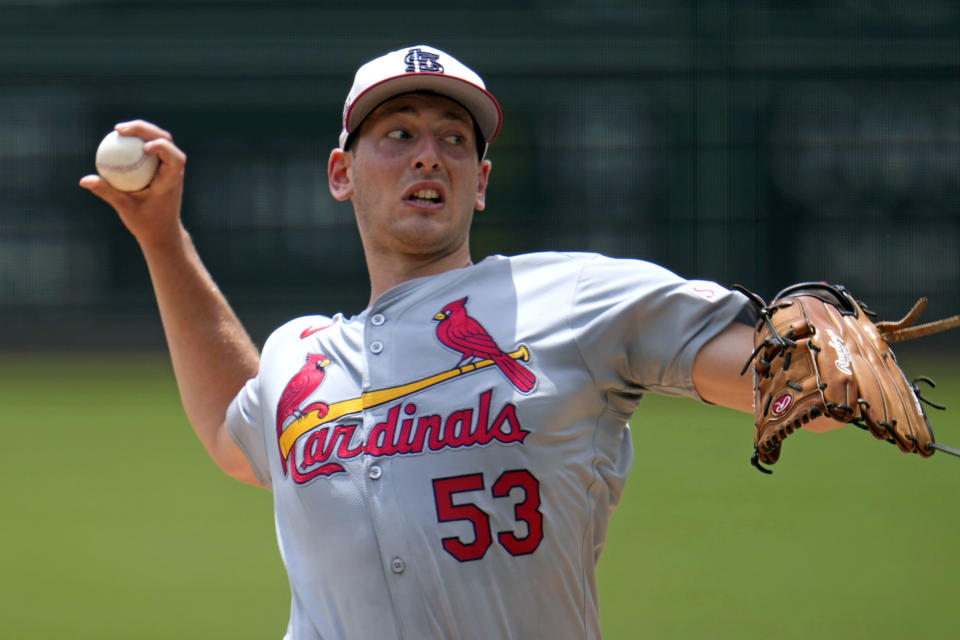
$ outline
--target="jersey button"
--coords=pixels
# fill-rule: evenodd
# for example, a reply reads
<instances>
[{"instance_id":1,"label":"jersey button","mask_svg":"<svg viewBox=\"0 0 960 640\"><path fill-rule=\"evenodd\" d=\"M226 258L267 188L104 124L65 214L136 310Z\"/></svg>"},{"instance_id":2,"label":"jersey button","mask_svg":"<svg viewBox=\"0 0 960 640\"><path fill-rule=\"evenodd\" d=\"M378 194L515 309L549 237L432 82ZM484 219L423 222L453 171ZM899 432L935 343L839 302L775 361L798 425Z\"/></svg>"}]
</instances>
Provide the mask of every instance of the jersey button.
<instances>
[{"instance_id":1,"label":"jersey button","mask_svg":"<svg viewBox=\"0 0 960 640\"><path fill-rule=\"evenodd\" d=\"M383 325L386 319L384 315L377 313L371 317L371 323L375 326L379 326Z\"/></svg>"},{"instance_id":2,"label":"jersey button","mask_svg":"<svg viewBox=\"0 0 960 640\"><path fill-rule=\"evenodd\" d=\"M384 347L383 343L379 341L374 341L370 344L369 348L372 353L377 354L381 353Z\"/></svg>"},{"instance_id":3,"label":"jersey button","mask_svg":"<svg viewBox=\"0 0 960 640\"><path fill-rule=\"evenodd\" d=\"M405 562L399 557L394 557L391 561L390 567L393 572L399 574L403 573L405 569Z\"/></svg>"},{"instance_id":4,"label":"jersey button","mask_svg":"<svg viewBox=\"0 0 960 640\"><path fill-rule=\"evenodd\" d=\"M376 480L382 477L383 472L382 468L378 465L372 465L368 471L368 475L371 479Z\"/></svg>"}]
</instances>

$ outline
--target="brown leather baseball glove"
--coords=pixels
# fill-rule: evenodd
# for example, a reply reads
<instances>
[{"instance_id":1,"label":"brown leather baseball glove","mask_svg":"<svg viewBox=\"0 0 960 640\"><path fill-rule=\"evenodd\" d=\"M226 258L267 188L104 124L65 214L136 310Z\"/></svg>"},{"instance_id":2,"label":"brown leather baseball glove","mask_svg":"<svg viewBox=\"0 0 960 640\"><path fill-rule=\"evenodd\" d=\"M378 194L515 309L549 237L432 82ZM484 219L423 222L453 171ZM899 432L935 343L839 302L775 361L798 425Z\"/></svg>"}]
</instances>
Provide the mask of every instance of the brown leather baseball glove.
<instances>
[{"instance_id":1,"label":"brown leather baseball glove","mask_svg":"<svg viewBox=\"0 0 960 640\"><path fill-rule=\"evenodd\" d=\"M918 387L920 381L934 385L928 377L910 382L899 367L887 343L910 339L960 326L960 316L912 327L926 305L926 298L921 298L904 318L897 322L871 322L874 315L864 304L856 301L843 286L818 283L800 283L781 291L769 306L757 295L737 286L759 309L754 351L744 368L743 374L753 365L754 389L755 445L751 463L763 472L772 473L759 463L771 465L778 461L784 438L815 419L825 416L866 429L877 438L895 444L901 451L927 457L939 449L956 455L960 452L936 443L922 403L941 409L923 398Z\"/></svg>"}]
</instances>

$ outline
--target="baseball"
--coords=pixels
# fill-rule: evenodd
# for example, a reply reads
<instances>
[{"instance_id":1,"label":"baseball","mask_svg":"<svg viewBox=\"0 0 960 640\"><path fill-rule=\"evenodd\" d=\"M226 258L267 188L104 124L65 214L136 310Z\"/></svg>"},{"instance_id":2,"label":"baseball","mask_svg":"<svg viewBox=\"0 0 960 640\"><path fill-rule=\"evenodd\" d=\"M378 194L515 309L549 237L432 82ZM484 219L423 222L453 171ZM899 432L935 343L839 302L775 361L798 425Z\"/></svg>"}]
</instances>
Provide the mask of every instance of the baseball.
<instances>
[{"instance_id":1,"label":"baseball","mask_svg":"<svg viewBox=\"0 0 960 640\"><path fill-rule=\"evenodd\" d=\"M98 174L117 190L128 192L137 191L144 188L151 182L159 163L158 156L143 153L144 141L138 137L121 135L116 131L111 131L101 142L97 150L95 163Z\"/></svg>"}]
</instances>

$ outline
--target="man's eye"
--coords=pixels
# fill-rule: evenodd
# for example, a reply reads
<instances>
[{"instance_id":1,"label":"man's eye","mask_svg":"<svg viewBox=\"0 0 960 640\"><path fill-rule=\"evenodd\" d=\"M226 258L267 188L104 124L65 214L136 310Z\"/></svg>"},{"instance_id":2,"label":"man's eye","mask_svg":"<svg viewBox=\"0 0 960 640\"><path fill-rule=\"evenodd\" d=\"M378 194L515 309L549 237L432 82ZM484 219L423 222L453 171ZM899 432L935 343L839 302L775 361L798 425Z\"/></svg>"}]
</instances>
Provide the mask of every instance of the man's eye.
<instances>
[{"instance_id":1,"label":"man's eye","mask_svg":"<svg viewBox=\"0 0 960 640\"><path fill-rule=\"evenodd\" d=\"M445 137L444 140L449 144L459 146L464 144L465 140L463 135L456 134L452 134Z\"/></svg>"},{"instance_id":2,"label":"man's eye","mask_svg":"<svg viewBox=\"0 0 960 640\"><path fill-rule=\"evenodd\" d=\"M400 129L395 129L387 132L387 137L398 140L402 140L407 139L411 136L404 130Z\"/></svg>"}]
</instances>

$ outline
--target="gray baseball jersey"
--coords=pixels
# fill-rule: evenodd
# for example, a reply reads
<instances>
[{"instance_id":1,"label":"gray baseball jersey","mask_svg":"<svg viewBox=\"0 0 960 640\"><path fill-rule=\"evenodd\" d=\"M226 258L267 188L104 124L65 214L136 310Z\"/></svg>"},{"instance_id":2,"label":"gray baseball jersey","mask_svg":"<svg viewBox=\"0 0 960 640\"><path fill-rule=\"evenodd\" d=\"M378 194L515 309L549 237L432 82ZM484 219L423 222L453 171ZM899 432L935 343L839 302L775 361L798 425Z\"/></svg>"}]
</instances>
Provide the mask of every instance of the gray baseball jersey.
<instances>
[{"instance_id":1,"label":"gray baseball jersey","mask_svg":"<svg viewBox=\"0 0 960 640\"><path fill-rule=\"evenodd\" d=\"M228 427L260 479L273 490L278 540L293 594L287 639L599 638L595 567L605 539L608 519L619 499L633 457L627 422L645 391L696 398L690 372L697 350L745 309L746 299L711 282L685 280L654 264L587 254L539 253L515 257L491 256L477 265L403 283L387 292L357 316L313 316L296 319L277 330L264 345L258 375L247 383L228 409Z\"/></svg>"}]
</instances>

